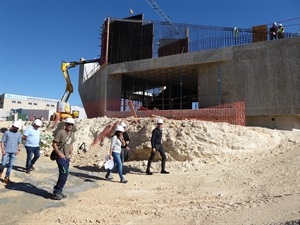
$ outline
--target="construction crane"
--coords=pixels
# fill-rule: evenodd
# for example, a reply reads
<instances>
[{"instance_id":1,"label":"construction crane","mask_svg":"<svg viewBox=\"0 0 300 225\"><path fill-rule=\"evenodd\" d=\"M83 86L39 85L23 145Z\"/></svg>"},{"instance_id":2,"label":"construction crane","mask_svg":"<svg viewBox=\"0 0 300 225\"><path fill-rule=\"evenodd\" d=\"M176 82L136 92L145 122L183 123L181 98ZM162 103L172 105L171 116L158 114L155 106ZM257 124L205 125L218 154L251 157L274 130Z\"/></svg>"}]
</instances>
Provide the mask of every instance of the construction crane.
<instances>
[{"instance_id":1,"label":"construction crane","mask_svg":"<svg viewBox=\"0 0 300 225\"><path fill-rule=\"evenodd\" d=\"M147 2L154 11L160 16L163 21L167 23L174 32L178 35L179 35L179 32L175 25L172 23L168 16L166 16L166 15L160 8L157 3L153 0L146 0Z\"/></svg>"}]
</instances>

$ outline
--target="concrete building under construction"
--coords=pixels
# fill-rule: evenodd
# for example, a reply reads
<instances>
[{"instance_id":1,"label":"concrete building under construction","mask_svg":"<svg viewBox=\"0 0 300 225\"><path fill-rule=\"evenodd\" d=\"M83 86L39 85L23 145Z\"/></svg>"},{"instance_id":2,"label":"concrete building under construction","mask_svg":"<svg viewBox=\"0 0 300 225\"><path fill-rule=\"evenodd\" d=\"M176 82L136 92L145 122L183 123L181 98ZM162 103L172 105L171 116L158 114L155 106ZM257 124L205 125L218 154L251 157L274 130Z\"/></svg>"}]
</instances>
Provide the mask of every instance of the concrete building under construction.
<instances>
[{"instance_id":1,"label":"concrete building under construction","mask_svg":"<svg viewBox=\"0 0 300 225\"><path fill-rule=\"evenodd\" d=\"M89 65L80 65L79 86L79 93L84 107L89 118L103 116L111 117L146 116L156 115L171 118L194 118L208 120L229 122L234 124L291 130L300 128L300 98L299 94L300 78L300 37L295 34L286 33L286 38L269 41L267 25L257 26L250 29L201 26L182 24L172 24L144 21L143 14L124 19L117 19L107 18L102 26L101 49L99 64Z\"/></svg>"}]
</instances>

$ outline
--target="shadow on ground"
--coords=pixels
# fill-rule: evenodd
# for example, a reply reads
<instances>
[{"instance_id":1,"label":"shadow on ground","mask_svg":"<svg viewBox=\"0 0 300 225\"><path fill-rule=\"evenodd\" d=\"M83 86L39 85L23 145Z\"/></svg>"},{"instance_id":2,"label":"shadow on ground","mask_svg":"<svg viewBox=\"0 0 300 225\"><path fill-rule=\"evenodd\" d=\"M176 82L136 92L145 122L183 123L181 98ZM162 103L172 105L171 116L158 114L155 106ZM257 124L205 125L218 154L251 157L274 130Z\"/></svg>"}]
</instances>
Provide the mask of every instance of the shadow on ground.
<instances>
[{"instance_id":1,"label":"shadow on ground","mask_svg":"<svg viewBox=\"0 0 300 225\"><path fill-rule=\"evenodd\" d=\"M107 171L108 170L103 167L99 168L100 167L90 166L74 166L74 168L81 170L92 172L102 172L106 173ZM145 171L143 171L137 168L125 165L123 167L123 172L130 173L145 173ZM112 172L115 173L117 172L116 168L114 168Z\"/></svg>"},{"instance_id":2,"label":"shadow on ground","mask_svg":"<svg viewBox=\"0 0 300 225\"><path fill-rule=\"evenodd\" d=\"M21 172L25 172L26 170L26 168L25 167L17 166L14 165L13 167L13 171L14 170Z\"/></svg>"},{"instance_id":3,"label":"shadow on ground","mask_svg":"<svg viewBox=\"0 0 300 225\"><path fill-rule=\"evenodd\" d=\"M79 178L84 180L86 182L94 182L98 180L105 180L105 179L98 176L88 174L84 173L76 172L69 172L70 175L75 176Z\"/></svg>"},{"instance_id":4,"label":"shadow on ground","mask_svg":"<svg viewBox=\"0 0 300 225\"><path fill-rule=\"evenodd\" d=\"M18 183L13 183L5 185L5 188L8 189L12 190L25 192L31 194L41 197L42 197L46 199L51 199L53 195L53 194L48 192L48 191L38 188L35 186L29 183L17 182Z\"/></svg>"}]
</instances>

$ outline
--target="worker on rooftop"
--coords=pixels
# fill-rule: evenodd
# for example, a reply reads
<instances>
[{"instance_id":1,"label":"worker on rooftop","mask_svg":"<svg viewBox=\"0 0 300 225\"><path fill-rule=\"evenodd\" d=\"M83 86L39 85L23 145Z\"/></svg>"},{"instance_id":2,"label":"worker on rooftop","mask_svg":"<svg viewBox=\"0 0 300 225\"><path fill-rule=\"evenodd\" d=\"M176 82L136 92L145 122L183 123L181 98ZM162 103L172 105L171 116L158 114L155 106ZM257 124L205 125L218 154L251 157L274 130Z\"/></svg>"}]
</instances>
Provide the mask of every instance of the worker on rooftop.
<instances>
[{"instance_id":1,"label":"worker on rooftop","mask_svg":"<svg viewBox=\"0 0 300 225\"><path fill-rule=\"evenodd\" d=\"M277 33L278 33L278 29L277 24L275 21L269 31L271 32L269 32L270 34L270 40L274 40L278 38Z\"/></svg>"},{"instance_id":2,"label":"worker on rooftop","mask_svg":"<svg viewBox=\"0 0 300 225\"><path fill-rule=\"evenodd\" d=\"M285 34L284 32L284 28L282 24L279 24L278 26L278 30L277 35L278 33L278 39L284 38Z\"/></svg>"}]
</instances>

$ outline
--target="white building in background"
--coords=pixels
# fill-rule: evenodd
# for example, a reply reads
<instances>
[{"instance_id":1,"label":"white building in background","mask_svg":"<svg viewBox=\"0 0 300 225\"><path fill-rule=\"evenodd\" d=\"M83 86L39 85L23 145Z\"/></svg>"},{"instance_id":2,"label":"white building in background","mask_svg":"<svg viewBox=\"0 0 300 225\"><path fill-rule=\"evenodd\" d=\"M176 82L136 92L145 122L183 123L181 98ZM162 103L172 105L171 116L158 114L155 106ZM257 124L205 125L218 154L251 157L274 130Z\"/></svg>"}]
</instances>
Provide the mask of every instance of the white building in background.
<instances>
[{"instance_id":1,"label":"white building in background","mask_svg":"<svg viewBox=\"0 0 300 225\"><path fill-rule=\"evenodd\" d=\"M9 118L10 113L7 111L3 109L0 109L0 121L5 121L8 116Z\"/></svg>"},{"instance_id":2,"label":"white building in background","mask_svg":"<svg viewBox=\"0 0 300 225\"><path fill-rule=\"evenodd\" d=\"M32 120L35 118L41 118L44 120L50 120L50 116L57 111L58 103L59 105L60 100L54 99L45 98L10 94L5 93L0 96L0 109L1 109L0 120L5 120L13 114L17 113L25 115L25 118L19 118L24 120L29 119L27 120ZM86 118L86 114L84 108L77 106L71 106L71 110L79 110L79 119Z\"/></svg>"}]
</instances>

